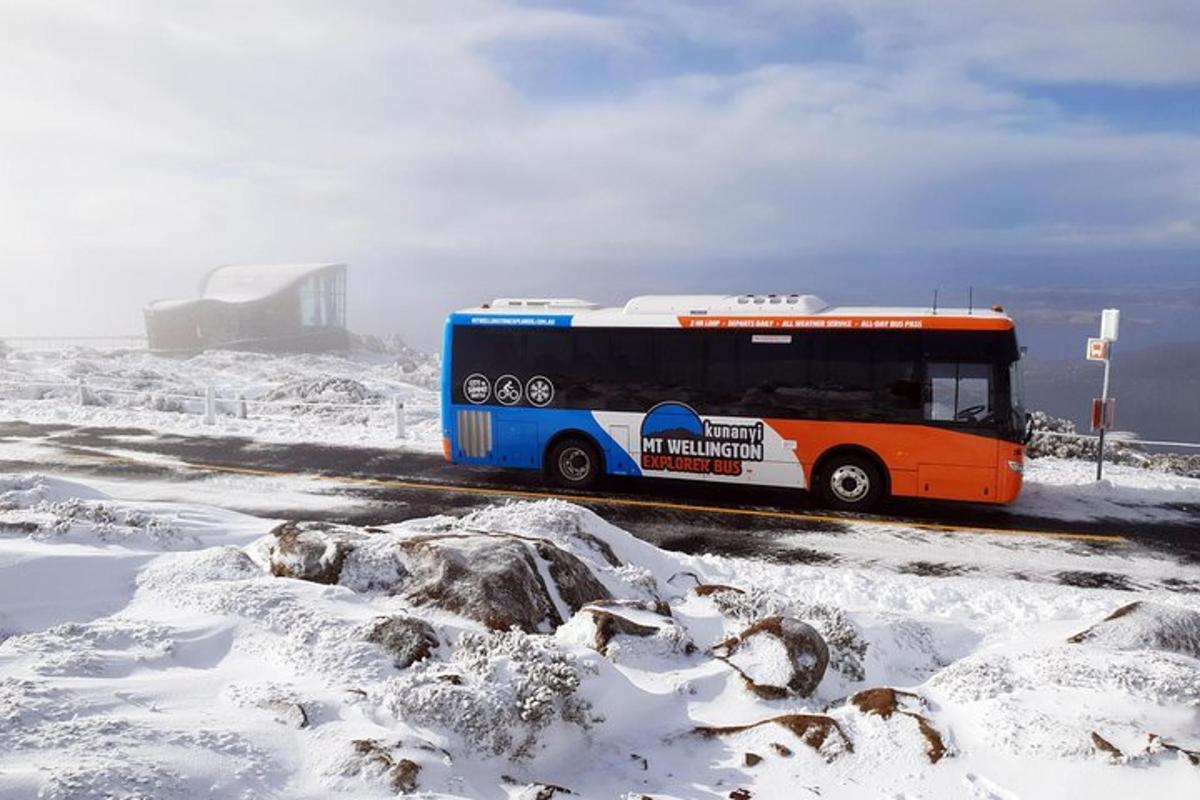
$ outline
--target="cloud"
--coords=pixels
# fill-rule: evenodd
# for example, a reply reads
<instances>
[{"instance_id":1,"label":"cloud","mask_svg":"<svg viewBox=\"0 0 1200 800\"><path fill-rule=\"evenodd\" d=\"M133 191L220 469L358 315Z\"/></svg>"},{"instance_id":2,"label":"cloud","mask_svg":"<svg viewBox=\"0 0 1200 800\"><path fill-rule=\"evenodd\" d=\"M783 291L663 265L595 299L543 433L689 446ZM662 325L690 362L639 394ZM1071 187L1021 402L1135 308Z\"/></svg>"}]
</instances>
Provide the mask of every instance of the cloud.
<instances>
[{"instance_id":1,"label":"cloud","mask_svg":"<svg viewBox=\"0 0 1200 800\"><path fill-rule=\"evenodd\" d=\"M776 279L784 264L829 259L868 279L883 256L1006 252L1090 254L1102 249L1195 250L1200 243L1200 135L1194 130L1143 132L1076 118L1025 91L1020 81L1184 82L1200 80L1194 48L1180 52L1180 37L1200 30L1190 4L1166 5L1154 13L1122 3L1083 14L1076 6L1039 3L983 4L759 1L733 12L722 3L599 4L582 11L486 0L448 4L411 2L97 3L52 1L4 4L0 17L7 45L1 50L0 182L0 314L10 328L43 334L49 326L132 330L144 300L187 291L214 264L263 260L338 260L352 263L352 313L369 328L432 326L444 305L525 285L530 291L571 293L578 283L629 291L689 283L701 263L735 263L746 286ZM541 98L512 76L513 58L540 73L561 69L564 89L611 71L620 90ZM836 57L806 47L827 35L845 45ZM598 74L575 74L582 53Z\"/></svg>"}]
</instances>

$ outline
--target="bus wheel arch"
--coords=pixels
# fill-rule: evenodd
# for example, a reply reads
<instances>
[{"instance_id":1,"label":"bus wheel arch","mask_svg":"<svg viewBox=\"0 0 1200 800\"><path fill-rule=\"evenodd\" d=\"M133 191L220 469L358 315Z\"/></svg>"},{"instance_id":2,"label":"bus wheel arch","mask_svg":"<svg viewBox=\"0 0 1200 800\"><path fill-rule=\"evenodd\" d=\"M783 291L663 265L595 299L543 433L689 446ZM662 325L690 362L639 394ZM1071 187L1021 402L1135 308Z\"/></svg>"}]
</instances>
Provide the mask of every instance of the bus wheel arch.
<instances>
[{"instance_id":1,"label":"bus wheel arch","mask_svg":"<svg viewBox=\"0 0 1200 800\"><path fill-rule=\"evenodd\" d=\"M606 472L604 451L592 435L578 429L568 429L557 433L548 441L543 452L543 475L561 487L582 489L593 486Z\"/></svg>"},{"instance_id":2,"label":"bus wheel arch","mask_svg":"<svg viewBox=\"0 0 1200 800\"><path fill-rule=\"evenodd\" d=\"M825 504L839 510L868 511L891 494L891 479L889 471L881 458L870 449L856 445L836 445L824 451L815 462L812 470L809 489ZM841 481L840 487L835 488L834 483L837 479Z\"/></svg>"}]
</instances>

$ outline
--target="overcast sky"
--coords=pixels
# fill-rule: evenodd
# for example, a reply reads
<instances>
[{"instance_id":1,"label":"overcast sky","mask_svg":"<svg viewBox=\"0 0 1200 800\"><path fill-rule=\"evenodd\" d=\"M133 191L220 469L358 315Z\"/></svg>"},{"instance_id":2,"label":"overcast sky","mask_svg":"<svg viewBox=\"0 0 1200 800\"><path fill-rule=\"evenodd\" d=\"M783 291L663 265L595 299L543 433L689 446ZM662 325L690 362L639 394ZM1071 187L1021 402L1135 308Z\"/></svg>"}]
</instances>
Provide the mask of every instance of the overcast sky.
<instances>
[{"instance_id":1,"label":"overcast sky","mask_svg":"<svg viewBox=\"0 0 1200 800\"><path fill-rule=\"evenodd\" d=\"M934 285L962 300L969 284L1034 310L1086 312L1080 287L1119 293L1135 282L1174 299L1200 283L1200 4L1196 0L944 2L940 0L523 3L482 0L431 2L245 2L1 0L0 34L0 335L138 332L141 306L150 299L193 293L205 270L222 263L331 260L350 263L351 327L434 344L444 311L504 293L581 295L614 301L642 291L818 291L834 302L925 302Z\"/></svg>"}]
</instances>

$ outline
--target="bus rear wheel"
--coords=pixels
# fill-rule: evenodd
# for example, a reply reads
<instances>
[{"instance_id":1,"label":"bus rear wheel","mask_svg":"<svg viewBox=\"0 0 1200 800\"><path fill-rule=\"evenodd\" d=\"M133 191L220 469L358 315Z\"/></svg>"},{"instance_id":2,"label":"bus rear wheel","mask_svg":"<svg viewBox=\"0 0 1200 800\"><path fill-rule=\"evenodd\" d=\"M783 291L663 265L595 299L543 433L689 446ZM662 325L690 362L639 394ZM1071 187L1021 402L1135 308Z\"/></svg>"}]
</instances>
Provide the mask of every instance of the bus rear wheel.
<instances>
[{"instance_id":1,"label":"bus rear wheel","mask_svg":"<svg viewBox=\"0 0 1200 800\"><path fill-rule=\"evenodd\" d=\"M842 456L834 456L821 467L819 491L824 505L830 508L847 511L869 511L876 507L884 495L884 480L878 468L870 459L858 455L849 454Z\"/></svg>"},{"instance_id":2,"label":"bus rear wheel","mask_svg":"<svg viewBox=\"0 0 1200 800\"><path fill-rule=\"evenodd\" d=\"M589 488L596 483L601 473L601 465L599 453L591 443L579 438L566 438L554 445L549 454L548 464L550 476L554 483L565 488L580 489Z\"/></svg>"}]
</instances>

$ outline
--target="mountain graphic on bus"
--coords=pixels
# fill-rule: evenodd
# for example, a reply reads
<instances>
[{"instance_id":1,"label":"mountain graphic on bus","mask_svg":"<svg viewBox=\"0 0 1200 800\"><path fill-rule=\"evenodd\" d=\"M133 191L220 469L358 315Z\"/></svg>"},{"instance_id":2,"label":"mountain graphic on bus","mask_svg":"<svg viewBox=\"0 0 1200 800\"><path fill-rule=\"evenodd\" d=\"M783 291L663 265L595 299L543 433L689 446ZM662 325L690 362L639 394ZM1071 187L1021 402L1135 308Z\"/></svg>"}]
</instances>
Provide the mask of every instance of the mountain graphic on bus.
<instances>
[{"instance_id":1,"label":"mountain graphic on bus","mask_svg":"<svg viewBox=\"0 0 1200 800\"><path fill-rule=\"evenodd\" d=\"M698 414L689 406L676 402L664 402L652 408L644 417L641 428L641 436L646 437L683 438L702 438L705 434L704 426Z\"/></svg>"}]
</instances>

